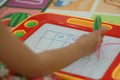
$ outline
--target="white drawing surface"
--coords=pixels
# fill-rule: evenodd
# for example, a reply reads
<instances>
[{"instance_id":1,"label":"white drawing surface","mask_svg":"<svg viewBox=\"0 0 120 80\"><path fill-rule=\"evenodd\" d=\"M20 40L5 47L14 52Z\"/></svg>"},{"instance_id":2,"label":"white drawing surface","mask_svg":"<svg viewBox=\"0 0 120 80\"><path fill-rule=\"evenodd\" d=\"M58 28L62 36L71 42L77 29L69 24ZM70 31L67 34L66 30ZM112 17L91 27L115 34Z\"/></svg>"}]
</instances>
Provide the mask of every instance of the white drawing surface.
<instances>
[{"instance_id":1,"label":"white drawing surface","mask_svg":"<svg viewBox=\"0 0 120 80\"><path fill-rule=\"evenodd\" d=\"M89 33L87 32L70 28L64 27L60 27L62 26L46 23L35 32L24 42L31 50L37 54L38 54L43 51L48 50L64 47L72 43L82 35L85 34ZM69 66L61 70L70 73L87 77L95 79L100 79L104 74L112 63L113 61L119 53L120 51L120 45L111 45L107 46L102 46L100 49L100 59L98 60L95 53L91 55L80 59ZM103 44L116 42L120 43L120 38L111 37L109 36L105 36L104 41L103 39Z\"/></svg>"}]
</instances>

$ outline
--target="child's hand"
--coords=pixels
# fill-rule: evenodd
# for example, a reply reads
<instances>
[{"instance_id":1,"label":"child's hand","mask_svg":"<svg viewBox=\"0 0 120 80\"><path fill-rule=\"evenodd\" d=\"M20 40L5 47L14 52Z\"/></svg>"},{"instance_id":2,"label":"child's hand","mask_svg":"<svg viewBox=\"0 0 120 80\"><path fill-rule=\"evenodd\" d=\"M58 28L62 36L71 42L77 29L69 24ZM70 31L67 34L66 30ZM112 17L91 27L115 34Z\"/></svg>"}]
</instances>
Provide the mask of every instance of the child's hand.
<instances>
[{"instance_id":1,"label":"child's hand","mask_svg":"<svg viewBox=\"0 0 120 80\"><path fill-rule=\"evenodd\" d=\"M102 29L95 31L89 34L85 34L80 37L76 42L77 45L81 47L79 48L83 48L79 50L82 50L83 54L82 56L85 57L83 56L87 56L91 54L96 51L98 44L98 40L100 37L101 40L99 42L101 44L103 40L104 35L107 29L103 28Z\"/></svg>"}]
</instances>

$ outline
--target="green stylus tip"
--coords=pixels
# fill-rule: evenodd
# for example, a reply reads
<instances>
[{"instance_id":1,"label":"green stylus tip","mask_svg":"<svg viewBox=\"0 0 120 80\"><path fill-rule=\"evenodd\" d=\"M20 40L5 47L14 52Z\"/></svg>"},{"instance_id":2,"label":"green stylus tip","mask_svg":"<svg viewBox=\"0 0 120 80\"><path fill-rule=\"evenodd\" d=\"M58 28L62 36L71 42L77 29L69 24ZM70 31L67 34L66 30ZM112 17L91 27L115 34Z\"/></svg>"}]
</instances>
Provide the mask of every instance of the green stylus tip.
<instances>
[{"instance_id":1,"label":"green stylus tip","mask_svg":"<svg viewBox=\"0 0 120 80\"><path fill-rule=\"evenodd\" d=\"M94 30L98 30L100 27L101 29L102 21L100 16L96 16L95 20L94 21Z\"/></svg>"}]
</instances>

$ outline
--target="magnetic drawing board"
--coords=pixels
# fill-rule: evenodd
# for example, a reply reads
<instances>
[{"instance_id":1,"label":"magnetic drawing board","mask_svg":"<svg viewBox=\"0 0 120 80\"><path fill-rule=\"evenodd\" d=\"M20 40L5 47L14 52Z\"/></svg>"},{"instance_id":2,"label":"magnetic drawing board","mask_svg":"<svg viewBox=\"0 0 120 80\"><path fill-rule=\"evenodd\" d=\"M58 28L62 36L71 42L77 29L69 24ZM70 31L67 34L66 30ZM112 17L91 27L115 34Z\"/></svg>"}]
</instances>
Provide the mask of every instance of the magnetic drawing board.
<instances>
[{"instance_id":1,"label":"magnetic drawing board","mask_svg":"<svg viewBox=\"0 0 120 80\"><path fill-rule=\"evenodd\" d=\"M24 23L22 23L15 29L13 31L14 34L18 34L17 33L16 31L24 33L22 36L24 39L24 43L33 51L37 54L43 51L48 50L64 47L76 41L82 34L86 34L90 32L90 30L85 29L85 30L81 28L82 29L77 29L67 26L71 24L64 25L66 24L62 25L61 25L54 22L47 22L40 25L37 21L28 19L28 21L24 21ZM89 79L101 79L105 74L108 70L109 68L113 63L116 58L120 53L120 45L110 45L108 46L102 46L100 50L100 60L97 60L96 55L95 53L91 55L80 59L69 66L61 70L61 72L68 74L70 73L71 74L78 75L82 77L85 77ZM103 44L107 43L120 42L120 37L115 37L106 35L104 39L104 40ZM32 29L33 27L32 33L26 28ZM25 35L30 36L26 38ZM63 24L62 22L58 21L58 22ZM35 26L39 26L36 28L35 30ZM24 30L23 28L22 24L23 26L24 24ZM73 25L71 25L75 27L77 26ZM20 36L18 35L18 37L22 37ZM59 14L58 16L60 16ZM37 25L38 23L39 25ZM119 36L118 34L117 36ZM32 24L29 24L30 23ZM28 33L30 34L27 34Z\"/></svg>"},{"instance_id":2,"label":"magnetic drawing board","mask_svg":"<svg viewBox=\"0 0 120 80\"><path fill-rule=\"evenodd\" d=\"M65 28L57 25L49 24L44 24L44 25L28 38L25 42L26 45L31 48L34 52L39 53L42 51L54 49L63 47L72 43L75 42L75 41L80 35L88 33L83 31L73 29ZM96 55L97 54L90 55L92 56L86 57L84 58L79 60L71 65L63 69L63 71L64 71L81 75L90 77L96 79L100 79L104 74L110 65L113 61L115 57L119 54L120 49L120 45L112 45L108 46L105 46L101 48L101 56L100 60L97 60ZM119 38L115 38L106 36L104 40L104 43L113 42L120 42L120 40Z\"/></svg>"}]
</instances>

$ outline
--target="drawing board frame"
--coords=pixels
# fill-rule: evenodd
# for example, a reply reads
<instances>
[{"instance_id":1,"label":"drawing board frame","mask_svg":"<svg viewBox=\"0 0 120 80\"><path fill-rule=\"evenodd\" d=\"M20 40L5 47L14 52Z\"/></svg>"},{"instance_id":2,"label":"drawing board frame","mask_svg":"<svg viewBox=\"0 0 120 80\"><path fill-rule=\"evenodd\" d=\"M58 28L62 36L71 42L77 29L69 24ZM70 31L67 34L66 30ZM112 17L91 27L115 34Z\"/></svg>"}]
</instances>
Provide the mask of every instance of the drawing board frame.
<instances>
[{"instance_id":1,"label":"drawing board frame","mask_svg":"<svg viewBox=\"0 0 120 80\"><path fill-rule=\"evenodd\" d=\"M94 20L87 19L81 18L70 16L57 14L49 13L43 13L39 14L32 16L28 18L22 22L15 28L11 31L14 35L20 38L23 42L28 38L35 32L40 28L41 28L41 26L47 23L52 24L53 24L69 28L79 30L90 32L94 31L93 30L93 26ZM113 76L112 75L114 71L117 67L119 68L120 66L118 66L120 63L120 53L119 53L112 63L108 69L105 73L103 77L101 77L102 80L109 79L113 79ZM107 23L103 22L102 25L103 26L107 27L109 29L106 33L107 36L111 36L113 37L120 38L120 33L119 35L120 30L120 26L118 25ZM93 79L85 76L83 76L74 74L62 71L60 71L56 72L60 75L66 75L75 77L81 79L87 79L91 80ZM120 69L116 70L119 71Z\"/></svg>"}]
</instances>

